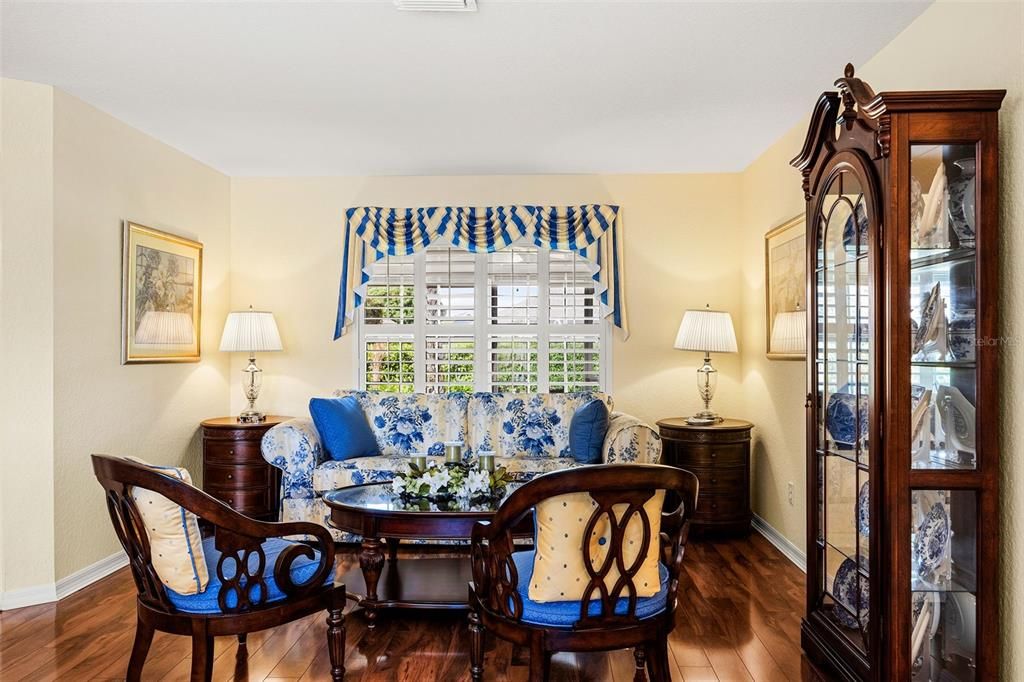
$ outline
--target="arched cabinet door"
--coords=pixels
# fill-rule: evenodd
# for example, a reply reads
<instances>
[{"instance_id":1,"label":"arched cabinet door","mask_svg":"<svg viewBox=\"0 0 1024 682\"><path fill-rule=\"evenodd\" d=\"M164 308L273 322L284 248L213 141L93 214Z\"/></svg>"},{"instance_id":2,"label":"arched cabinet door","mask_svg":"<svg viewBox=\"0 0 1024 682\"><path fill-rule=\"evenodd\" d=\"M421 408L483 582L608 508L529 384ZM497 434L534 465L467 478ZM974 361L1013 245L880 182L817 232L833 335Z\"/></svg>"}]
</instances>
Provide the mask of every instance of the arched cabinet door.
<instances>
[{"instance_id":1,"label":"arched cabinet door","mask_svg":"<svg viewBox=\"0 0 1024 682\"><path fill-rule=\"evenodd\" d=\"M882 212L877 174L871 161L859 148L837 150L821 164L808 206L809 224L809 308L812 312L811 345L813 427L809 439L815 484L812 496L814 546L809 548L809 613L834 639L853 650L867 667L873 649L871 589L871 537L869 521L875 497L871 483L873 458L880 438L872 418L877 413L875 351L875 274Z\"/></svg>"}]
</instances>

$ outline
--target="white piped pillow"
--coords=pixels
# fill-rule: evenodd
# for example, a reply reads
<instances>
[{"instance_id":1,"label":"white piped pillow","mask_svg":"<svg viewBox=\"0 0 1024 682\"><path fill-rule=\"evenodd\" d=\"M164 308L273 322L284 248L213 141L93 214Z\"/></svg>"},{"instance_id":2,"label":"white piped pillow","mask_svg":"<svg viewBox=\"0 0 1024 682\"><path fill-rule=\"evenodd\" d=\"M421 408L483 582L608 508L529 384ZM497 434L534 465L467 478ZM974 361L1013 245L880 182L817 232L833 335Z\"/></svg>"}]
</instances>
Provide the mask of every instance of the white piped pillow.
<instances>
[{"instance_id":1,"label":"white piped pillow","mask_svg":"<svg viewBox=\"0 0 1024 682\"><path fill-rule=\"evenodd\" d=\"M197 518L194 514L160 494L143 488L132 487L130 492L145 525L151 551L151 562L163 585L179 594L190 595L201 593L206 589L209 579ZM152 465L138 458L128 457L133 462L192 485L192 479L186 468Z\"/></svg>"}]
</instances>

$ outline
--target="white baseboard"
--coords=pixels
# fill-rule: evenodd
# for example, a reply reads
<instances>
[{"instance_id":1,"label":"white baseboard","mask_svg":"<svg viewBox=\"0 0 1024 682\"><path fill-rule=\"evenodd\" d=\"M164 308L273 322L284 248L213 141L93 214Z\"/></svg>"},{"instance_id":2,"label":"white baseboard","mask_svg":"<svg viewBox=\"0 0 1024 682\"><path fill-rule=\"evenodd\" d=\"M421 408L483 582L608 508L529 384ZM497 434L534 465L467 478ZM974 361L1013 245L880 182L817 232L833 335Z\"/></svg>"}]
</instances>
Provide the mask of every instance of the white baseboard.
<instances>
[{"instance_id":1,"label":"white baseboard","mask_svg":"<svg viewBox=\"0 0 1024 682\"><path fill-rule=\"evenodd\" d=\"M53 583L46 584L0 593L0 611L2 611L53 602L66 597L129 564L127 556L122 550L73 573Z\"/></svg>"},{"instance_id":2,"label":"white baseboard","mask_svg":"<svg viewBox=\"0 0 1024 682\"><path fill-rule=\"evenodd\" d=\"M0 594L0 611L4 611L57 601L54 583L48 583L4 592Z\"/></svg>"},{"instance_id":3,"label":"white baseboard","mask_svg":"<svg viewBox=\"0 0 1024 682\"><path fill-rule=\"evenodd\" d=\"M799 548L761 517L754 513L751 526L763 536L787 558L798 567L802 571L806 573L806 555Z\"/></svg>"},{"instance_id":4,"label":"white baseboard","mask_svg":"<svg viewBox=\"0 0 1024 682\"><path fill-rule=\"evenodd\" d=\"M128 565L128 558L125 551L121 550L109 556L79 570L57 581L55 590L57 599L62 599Z\"/></svg>"}]
</instances>

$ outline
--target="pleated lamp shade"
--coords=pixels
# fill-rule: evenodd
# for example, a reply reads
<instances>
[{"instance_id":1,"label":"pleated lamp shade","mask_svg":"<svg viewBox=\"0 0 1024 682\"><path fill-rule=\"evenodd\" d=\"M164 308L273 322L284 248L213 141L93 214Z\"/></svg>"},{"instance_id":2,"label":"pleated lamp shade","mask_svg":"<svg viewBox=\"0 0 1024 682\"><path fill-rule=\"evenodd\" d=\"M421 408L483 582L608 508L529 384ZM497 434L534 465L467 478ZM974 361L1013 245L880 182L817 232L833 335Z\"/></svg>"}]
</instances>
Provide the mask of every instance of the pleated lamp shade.
<instances>
[{"instance_id":1,"label":"pleated lamp shade","mask_svg":"<svg viewBox=\"0 0 1024 682\"><path fill-rule=\"evenodd\" d=\"M795 354L801 354L805 352L806 340L806 313L802 311L793 311L776 314L770 339L772 352Z\"/></svg>"},{"instance_id":2,"label":"pleated lamp shade","mask_svg":"<svg viewBox=\"0 0 1024 682\"><path fill-rule=\"evenodd\" d=\"M220 344L220 351L243 352L255 352L282 351L283 347L276 322L271 312L257 311L251 309L246 311L239 311L231 312L226 321L224 330Z\"/></svg>"},{"instance_id":3,"label":"pleated lamp shade","mask_svg":"<svg viewBox=\"0 0 1024 682\"><path fill-rule=\"evenodd\" d=\"M728 312L705 309L701 310L686 310L680 325L674 345L675 349L704 352L737 352L738 348L731 316Z\"/></svg>"},{"instance_id":4,"label":"pleated lamp shade","mask_svg":"<svg viewBox=\"0 0 1024 682\"><path fill-rule=\"evenodd\" d=\"M143 314L135 333L134 343L148 345L152 344L157 345L193 344L194 327L192 317L189 313L162 311L148 311Z\"/></svg>"}]
</instances>

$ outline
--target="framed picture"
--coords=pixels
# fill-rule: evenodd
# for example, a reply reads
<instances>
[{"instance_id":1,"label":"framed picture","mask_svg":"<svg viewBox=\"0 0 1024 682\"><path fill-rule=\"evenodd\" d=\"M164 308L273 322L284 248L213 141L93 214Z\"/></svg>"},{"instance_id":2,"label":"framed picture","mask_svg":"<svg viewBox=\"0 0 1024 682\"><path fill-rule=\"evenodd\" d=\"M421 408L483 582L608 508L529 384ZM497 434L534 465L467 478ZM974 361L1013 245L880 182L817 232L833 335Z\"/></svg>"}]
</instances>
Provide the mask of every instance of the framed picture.
<instances>
[{"instance_id":1,"label":"framed picture","mask_svg":"<svg viewBox=\"0 0 1024 682\"><path fill-rule=\"evenodd\" d=\"M201 279L203 244L125 220L123 228L122 303L122 364L177 362L198 362L200 358Z\"/></svg>"},{"instance_id":2,"label":"framed picture","mask_svg":"<svg viewBox=\"0 0 1024 682\"><path fill-rule=\"evenodd\" d=\"M768 359L789 360L805 360L807 316L805 308L806 292L806 239L805 216L801 214L770 230L765 236L766 310L766 349Z\"/></svg>"}]
</instances>

